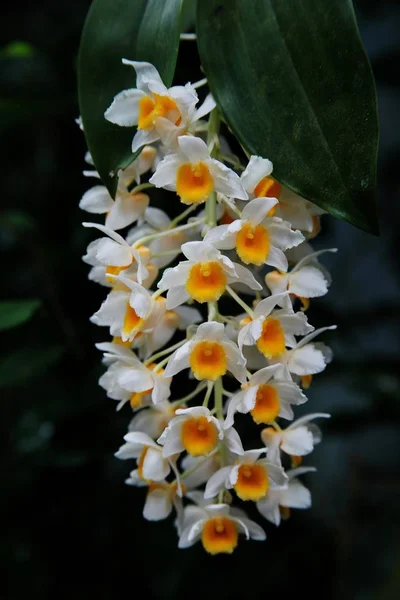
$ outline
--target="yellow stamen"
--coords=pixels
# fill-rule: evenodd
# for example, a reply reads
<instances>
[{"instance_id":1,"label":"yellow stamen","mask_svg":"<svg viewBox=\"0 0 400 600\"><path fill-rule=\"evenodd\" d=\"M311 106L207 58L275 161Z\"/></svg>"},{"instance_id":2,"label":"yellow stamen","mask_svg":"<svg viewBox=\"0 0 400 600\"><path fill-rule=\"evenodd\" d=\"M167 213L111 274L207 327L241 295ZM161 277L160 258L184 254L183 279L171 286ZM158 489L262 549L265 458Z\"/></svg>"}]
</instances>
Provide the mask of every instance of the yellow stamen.
<instances>
[{"instance_id":1,"label":"yellow stamen","mask_svg":"<svg viewBox=\"0 0 400 600\"><path fill-rule=\"evenodd\" d=\"M237 234L236 241L236 251L241 260L246 264L252 264L259 265L263 264L268 256L270 249L270 244L268 232L262 225L252 226L251 223L246 223Z\"/></svg>"},{"instance_id":2,"label":"yellow stamen","mask_svg":"<svg viewBox=\"0 0 400 600\"><path fill-rule=\"evenodd\" d=\"M227 369L227 357L223 346L217 342L209 341L202 341L195 344L191 351L189 359L190 366L196 379L200 380L207 379L205 380L215 381L226 373Z\"/></svg>"},{"instance_id":3,"label":"yellow stamen","mask_svg":"<svg viewBox=\"0 0 400 600\"><path fill-rule=\"evenodd\" d=\"M135 331L139 330L143 323L143 319L137 315L136 311L131 307L129 303L127 303L122 332L126 336L131 336Z\"/></svg>"},{"instance_id":4,"label":"yellow stamen","mask_svg":"<svg viewBox=\"0 0 400 600\"><path fill-rule=\"evenodd\" d=\"M143 404L144 397L147 395L151 394L152 390L152 388L149 389L142 392L134 392L131 396L129 401L132 408L132 409L136 409L140 408Z\"/></svg>"},{"instance_id":5,"label":"yellow stamen","mask_svg":"<svg viewBox=\"0 0 400 600\"><path fill-rule=\"evenodd\" d=\"M294 455L291 455L291 458L292 468L295 468L301 465L303 461L303 457Z\"/></svg>"},{"instance_id":6,"label":"yellow stamen","mask_svg":"<svg viewBox=\"0 0 400 600\"><path fill-rule=\"evenodd\" d=\"M149 446L144 446L138 459L137 465L137 469L139 477L144 481L148 481L143 475L143 466L146 455L148 450L149 450Z\"/></svg>"},{"instance_id":7,"label":"yellow stamen","mask_svg":"<svg viewBox=\"0 0 400 600\"><path fill-rule=\"evenodd\" d=\"M257 347L264 356L269 359L284 353L285 349L285 338L283 329L280 323L277 319L267 318L263 323L261 336L257 341Z\"/></svg>"},{"instance_id":8,"label":"yellow stamen","mask_svg":"<svg viewBox=\"0 0 400 600\"><path fill-rule=\"evenodd\" d=\"M254 408L250 411L254 420L257 424L264 423L268 423L274 420L278 416L280 409L280 402L278 394L276 390L273 386L266 384L259 386L256 397L256 402Z\"/></svg>"},{"instance_id":9,"label":"yellow stamen","mask_svg":"<svg viewBox=\"0 0 400 600\"><path fill-rule=\"evenodd\" d=\"M154 93L154 99L147 96L143 97L139 102L139 106L138 129L151 130L154 126L155 121L160 117L167 118L172 121L178 126L181 119L179 110L174 100L168 96L162 96Z\"/></svg>"},{"instance_id":10,"label":"yellow stamen","mask_svg":"<svg viewBox=\"0 0 400 600\"><path fill-rule=\"evenodd\" d=\"M184 421L181 430L181 442L187 452L193 456L199 456L206 455L214 449L217 443L218 437L218 431L216 425L212 422L208 421L204 415L199 417L191 417Z\"/></svg>"},{"instance_id":11,"label":"yellow stamen","mask_svg":"<svg viewBox=\"0 0 400 600\"><path fill-rule=\"evenodd\" d=\"M132 342L128 340L127 341L123 341L121 337L117 336L114 336L112 340L112 342L121 346L130 348L132 344Z\"/></svg>"},{"instance_id":12,"label":"yellow stamen","mask_svg":"<svg viewBox=\"0 0 400 600\"><path fill-rule=\"evenodd\" d=\"M256 197L270 197L279 199L281 191L281 185L275 180L271 177L268 176L261 179L258 183L254 189L254 193ZM271 210L275 209L274 206ZM267 214L271 217L272 215Z\"/></svg>"},{"instance_id":13,"label":"yellow stamen","mask_svg":"<svg viewBox=\"0 0 400 600\"><path fill-rule=\"evenodd\" d=\"M209 553L213 555L220 553L226 553L231 554L238 544L238 533L236 523L230 519L225 517L215 517L210 519L204 524L201 538L204 549Z\"/></svg>"},{"instance_id":14,"label":"yellow stamen","mask_svg":"<svg viewBox=\"0 0 400 600\"><path fill-rule=\"evenodd\" d=\"M117 276L121 273L120 272L126 269L131 265L129 264L128 264L124 266L112 266L110 265L106 267L106 278L107 282L114 285L116 281L113 276Z\"/></svg>"},{"instance_id":15,"label":"yellow stamen","mask_svg":"<svg viewBox=\"0 0 400 600\"><path fill-rule=\"evenodd\" d=\"M195 264L191 267L186 285L186 289L190 296L200 303L217 301L225 291L227 282L227 278L220 263L216 261Z\"/></svg>"},{"instance_id":16,"label":"yellow stamen","mask_svg":"<svg viewBox=\"0 0 400 600\"><path fill-rule=\"evenodd\" d=\"M266 470L262 465L253 463L245 463L240 465L238 473L238 478L234 486L234 488L238 496L243 500L248 500L257 501L267 494L269 487L269 482Z\"/></svg>"},{"instance_id":17,"label":"yellow stamen","mask_svg":"<svg viewBox=\"0 0 400 600\"><path fill-rule=\"evenodd\" d=\"M203 203L214 189L214 181L207 165L201 162L195 164L189 163L182 164L177 171L176 185L177 193L180 197L182 202L185 204Z\"/></svg>"},{"instance_id":18,"label":"yellow stamen","mask_svg":"<svg viewBox=\"0 0 400 600\"><path fill-rule=\"evenodd\" d=\"M308 389L310 386L311 385L313 376L311 375L304 375L300 377L301 381L301 386L302 384L303 389Z\"/></svg>"}]
</instances>

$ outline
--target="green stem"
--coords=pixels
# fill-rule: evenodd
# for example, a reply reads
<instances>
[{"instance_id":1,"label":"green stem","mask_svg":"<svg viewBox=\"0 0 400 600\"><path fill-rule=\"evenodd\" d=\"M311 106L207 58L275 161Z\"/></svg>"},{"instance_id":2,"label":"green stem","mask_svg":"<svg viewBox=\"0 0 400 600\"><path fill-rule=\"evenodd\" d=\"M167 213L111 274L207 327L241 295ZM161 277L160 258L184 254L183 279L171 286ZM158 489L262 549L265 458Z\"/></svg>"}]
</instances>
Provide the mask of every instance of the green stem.
<instances>
[{"instance_id":1,"label":"green stem","mask_svg":"<svg viewBox=\"0 0 400 600\"><path fill-rule=\"evenodd\" d=\"M203 407L208 407L208 403L214 386L214 382L210 381L209 381L207 385L207 391L205 395L203 403Z\"/></svg>"},{"instance_id":2,"label":"green stem","mask_svg":"<svg viewBox=\"0 0 400 600\"><path fill-rule=\"evenodd\" d=\"M148 182L147 182L145 183L144 183L134 187L131 191L131 192L129 193L134 194L144 191L143 190L156 187L152 184Z\"/></svg>"},{"instance_id":3,"label":"green stem","mask_svg":"<svg viewBox=\"0 0 400 600\"><path fill-rule=\"evenodd\" d=\"M226 289L231 296L245 311L251 318L252 319L254 318L254 314L252 310L234 291L229 285L228 286L227 284Z\"/></svg>"},{"instance_id":4,"label":"green stem","mask_svg":"<svg viewBox=\"0 0 400 600\"><path fill-rule=\"evenodd\" d=\"M174 345L171 346L159 352L154 354L147 359L144 363L146 365L150 364L159 358L160 358L166 355L166 354L170 354L181 346L185 343L186 343L186 339L184 339Z\"/></svg>"},{"instance_id":5,"label":"green stem","mask_svg":"<svg viewBox=\"0 0 400 600\"><path fill-rule=\"evenodd\" d=\"M189 401L199 394L202 391L206 388L206 386L205 382L201 382L193 391L184 397L181 398L173 402L172 403L173 406L177 406L184 403Z\"/></svg>"},{"instance_id":6,"label":"green stem","mask_svg":"<svg viewBox=\"0 0 400 600\"><path fill-rule=\"evenodd\" d=\"M193 204L190 206L184 211L174 219L170 222L169 229L174 228L177 224L178 223L183 220L197 208L197 204Z\"/></svg>"},{"instance_id":7,"label":"green stem","mask_svg":"<svg viewBox=\"0 0 400 600\"><path fill-rule=\"evenodd\" d=\"M172 233L174 233L185 230L195 227L204 222L204 218L200 218L192 222L172 229L168 229L163 231L148 235L138 240L133 244L132 248L135 249L144 244L155 239L169 235Z\"/></svg>"}]
</instances>

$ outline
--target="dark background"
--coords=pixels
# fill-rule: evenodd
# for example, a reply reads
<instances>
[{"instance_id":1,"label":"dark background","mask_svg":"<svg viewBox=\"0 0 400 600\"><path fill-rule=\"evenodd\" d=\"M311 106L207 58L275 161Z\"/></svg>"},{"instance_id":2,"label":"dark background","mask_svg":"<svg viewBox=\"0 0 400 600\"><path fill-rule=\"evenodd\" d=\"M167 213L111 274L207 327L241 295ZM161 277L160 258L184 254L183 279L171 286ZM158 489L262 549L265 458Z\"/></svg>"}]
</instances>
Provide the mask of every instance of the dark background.
<instances>
[{"instance_id":1,"label":"dark background","mask_svg":"<svg viewBox=\"0 0 400 600\"><path fill-rule=\"evenodd\" d=\"M318 473L307 478L315 503L311 511L298 511L278 529L266 523L267 543L242 543L232 556L209 557L200 546L178 551L172 519L157 524L144 521L141 514L145 491L123 485L131 465L113 458L131 417L127 409L115 414L115 405L96 384L102 370L94 343L108 336L87 321L103 300L105 289L87 281L87 267L80 259L93 235L79 225L84 218L77 202L90 184L81 174L85 144L77 125L76 61L79 37L89 2L42 1L9 3L0 25L0 128L2 155L0 245L3 253L1 279L2 298L41 298L42 306L30 322L2 334L0 362L1 414L1 562L0 597L9 600L25 598L110 599L120 594L153 598L239 598L290 597L300 593L309 598L373 599L389 600L400 597L400 447L399 272L400 74L400 5L393 1L356 2L360 28L377 81L381 130L379 172L381 238L374 238L328 216L323 218L323 231L315 246L322 247L338 246L339 253L324 260L334 279L329 295L313 302L309 317L316 326L338 323L339 329L330 338L336 359L311 387L307 411L330 411L333 419L323 423L324 441L306 461L318 467ZM177 81L193 80L194 45L186 44L180 58ZM28 56L12 57L8 44L19 40L32 45Z\"/></svg>"}]
</instances>

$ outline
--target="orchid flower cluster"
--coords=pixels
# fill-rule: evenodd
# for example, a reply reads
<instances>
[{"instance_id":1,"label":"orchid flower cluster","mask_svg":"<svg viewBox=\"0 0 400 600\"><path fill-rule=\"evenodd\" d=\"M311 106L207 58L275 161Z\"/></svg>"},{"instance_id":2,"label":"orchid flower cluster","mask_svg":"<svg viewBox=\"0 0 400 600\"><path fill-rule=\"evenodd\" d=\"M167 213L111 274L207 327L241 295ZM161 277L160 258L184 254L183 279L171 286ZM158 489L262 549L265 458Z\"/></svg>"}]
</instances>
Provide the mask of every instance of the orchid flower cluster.
<instances>
[{"instance_id":1,"label":"orchid flower cluster","mask_svg":"<svg viewBox=\"0 0 400 600\"><path fill-rule=\"evenodd\" d=\"M90 243L83 260L91 266L88 278L108 288L108 295L90 321L109 330L113 340L98 344L106 370L99 382L109 397L134 414L116 457L137 462L125 483L148 489L142 515L151 522L167 518L173 510L181 549L200 541L209 554L231 553L238 544L239 533L255 540L265 540L264 529L248 517L243 507L253 502L262 517L278 526L292 508L307 509L311 504L311 495L299 477L315 468L301 465L303 457L311 452L322 436L313 420L330 415L316 412L293 421L293 408L308 401L304 391L332 358L330 348L314 339L331 326L315 330L305 315L311 298L326 295L331 280L318 258L324 251L314 252L308 241L319 232L321 209L278 183L272 176L273 166L269 159L251 155L244 166L219 133L220 114L210 94L198 108L197 89L207 81L167 88L153 65L123 59L123 63L136 72L136 87L119 92L105 113L105 118L120 127L137 127L132 143L132 153L140 152L129 168L119 171L117 192L114 200L103 185L95 185L84 194L79 206L88 213L105 214L105 224L86 222L82 225L99 230L103 236ZM172 220L165 211L150 205L149 195L154 187L170 191L168 202L176 207L183 203L183 211ZM237 427L237 413L244 414L260 440L257 449L245 449ZM229 297L236 314L224 314L221 304ZM83 172L90 177L99 177L94 169ZM182 385L181 371L187 371L187 381Z\"/></svg>"}]
</instances>

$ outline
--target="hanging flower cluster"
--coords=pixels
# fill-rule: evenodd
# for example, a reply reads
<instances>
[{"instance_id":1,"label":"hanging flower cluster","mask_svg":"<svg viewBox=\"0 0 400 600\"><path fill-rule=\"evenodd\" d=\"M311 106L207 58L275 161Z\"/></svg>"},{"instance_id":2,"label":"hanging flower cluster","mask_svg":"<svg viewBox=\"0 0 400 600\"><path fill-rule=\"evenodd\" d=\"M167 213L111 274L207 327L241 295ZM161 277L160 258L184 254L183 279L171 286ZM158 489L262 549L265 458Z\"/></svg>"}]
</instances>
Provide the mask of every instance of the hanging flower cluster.
<instances>
[{"instance_id":1,"label":"hanging flower cluster","mask_svg":"<svg viewBox=\"0 0 400 600\"><path fill-rule=\"evenodd\" d=\"M316 412L293 421L293 408L308 401L303 391L332 358L330 348L314 339L331 326L315 330L305 315L311 298L326 295L331 278L318 260L323 251L314 252L308 242L319 232L321 209L280 185L272 176L273 165L268 159L253 155L243 166L219 134L220 115L210 94L198 109L197 84L166 88L153 65L123 59L123 63L136 72L136 87L117 94L104 117L122 127L138 127L132 141L132 152L141 152L128 168L118 173L118 189L114 200L103 185L94 186L84 194L79 206L88 212L105 215L105 224L83 223L100 231L103 236L91 242L83 259L92 267L88 277L108 288L108 294L91 322L109 328L112 341L98 344L106 370L99 382L118 408L134 412L124 442L116 454L119 459L137 461L126 483L148 488L142 515L152 521L164 519L174 510L181 549L200 541L209 554L231 553L237 545L239 533L255 540L265 540L264 528L249 518L243 508L253 501L261 516L278 526L293 508L309 508L311 495L299 477L315 468L301 465L303 459L322 438L314 419L330 416ZM172 220L163 210L151 206L148 194L155 187L170 191L168 203L184 205L184 211ZM237 426L237 413L245 414L260 439L257 449L245 449ZM235 314L227 314L221 309L227 297L230 308ZM85 175L99 177L93 169ZM144 184L140 178L151 171Z\"/></svg>"}]
</instances>

